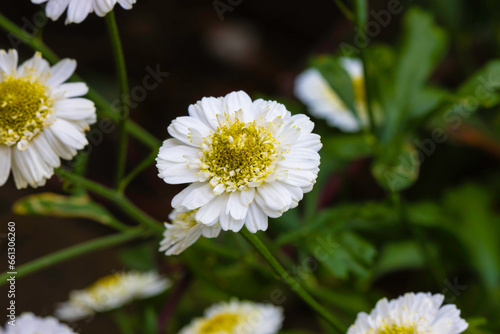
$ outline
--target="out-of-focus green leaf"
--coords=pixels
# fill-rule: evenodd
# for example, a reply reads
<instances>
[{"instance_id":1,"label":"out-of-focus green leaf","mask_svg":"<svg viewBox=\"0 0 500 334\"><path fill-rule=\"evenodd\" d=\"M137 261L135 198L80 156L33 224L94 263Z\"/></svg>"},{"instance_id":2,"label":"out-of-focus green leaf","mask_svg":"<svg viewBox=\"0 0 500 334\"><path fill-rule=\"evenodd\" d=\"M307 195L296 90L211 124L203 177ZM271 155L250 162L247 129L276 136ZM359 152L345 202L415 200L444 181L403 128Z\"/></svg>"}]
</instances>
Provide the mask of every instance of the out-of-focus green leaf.
<instances>
[{"instance_id":1,"label":"out-of-focus green leaf","mask_svg":"<svg viewBox=\"0 0 500 334\"><path fill-rule=\"evenodd\" d=\"M412 224L424 226L429 227L435 227L447 229L452 229L443 210L439 203L431 202L423 202L412 203L407 206L407 214L408 218Z\"/></svg>"},{"instance_id":2,"label":"out-of-focus green leaf","mask_svg":"<svg viewBox=\"0 0 500 334\"><path fill-rule=\"evenodd\" d=\"M463 333L466 334L491 334L492 332L485 330L481 328L487 324L487 319L480 317L474 317L470 318L466 318L466 320L469 326L465 332Z\"/></svg>"},{"instance_id":3,"label":"out-of-focus green leaf","mask_svg":"<svg viewBox=\"0 0 500 334\"><path fill-rule=\"evenodd\" d=\"M19 200L14 204L12 209L15 214L24 215L28 215L49 216L67 218L82 218L95 221L105 225L111 225L116 222L115 218L102 206L94 202L86 195L76 197L72 196L65 196L53 193L40 193L25 197Z\"/></svg>"},{"instance_id":4,"label":"out-of-focus green leaf","mask_svg":"<svg viewBox=\"0 0 500 334\"><path fill-rule=\"evenodd\" d=\"M381 252L376 266L375 273L377 275L382 275L395 270L420 268L425 266L425 261L417 244L413 241L400 241L394 242L385 245Z\"/></svg>"},{"instance_id":5,"label":"out-of-focus green leaf","mask_svg":"<svg viewBox=\"0 0 500 334\"><path fill-rule=\"evenodd\" d=\"M500 217L492 211L493 199L494 199L491 193L477 185L472 184L468 184L457 189L454 189L446 194L444 202L451 221L454 222L454 231L463 244L467 253L471 263L479 273L493 300L497 302L500 300L500 242Z\"/></svg>"},{"instance_id":6,"label":"out-of-focus green leaf","mask_svg":"<svg viewBox=\"0 0 500 334\"><path fill-rule=\"evenodd\" d=\"M144 334L158 334L157 318L155 310L153 307L148 307L145 309L144 316L144 325L143 330Z\"/></svg>"},{"instance_id":7,"label":"out-of-focus green leaf","mask_svg":"<svg viewBox=\"0 0 500 334\"><path fill-rule=\"evenodd\" d=\"M309 289L313 295L322 300L330 304L340 308L344 311L352 314L356 314L362 311L368 311L372 306L370 302L369 303L362 293L354 291L342 291L316 286L318 287L309 287Z\"/></svg>"},{"instance_id":8,"label":"out-of-focus green leaf","mask_svg":"<svg viewBox=\"0 0 500 334\"><path fill-rule=\"evenodd\" d=\"M382 152L373 163L372 168L372 172L379 185L390 191L400 191L409 187L418 179L420 166L418 153L413 145L403 140L395 141L383 149Z\"/></svg>"},{"instance_id":9,"label":"out-of-focus green leaf","mask_svg":"<svg viewBox=\"0 0 500 334\"><path fill-rule=\"evenodd\" d=\"M384 94L381 99L385 120L380 134L384 143L391 141L400 130L406 119L410 109L410 103L415 101L415 97L429 77L435 67L442 58L447 47L447 40L445 32L435 24L433 19L429 14L422 10L414 7L408 11L404 21L404 31L402 44L396 59L394 77L390 82L394 86L384 89Z\"/></svg>"},{"instance_id":10,"label":"out-of-focus green leaf","mask_svg":"<svg viewBox=\"0 0 500 334\"><path fill-rule=\"evenodd\" d=\"M141 271L148 271L156 268L155 260L155 255L158 254L156 247L151 247L153 246L149 244L148 244L130 248L128 248L119 252L118 255L120 261L125 267Z\"/></svg>"},{"instance_id":11,"label":"out-of-focus green leaf","mask_svg":"<svg viewBox=\"0 0 500 334\"><path fill-rule=\"evenodd\" d=\"M350 161L357 158L369 156L372 152L372 146L375 139L365 134L345 134L343 135L339 135L327 138L322 141L323 145L321 152L331 158L346 161Z\"/></svg>"},{"instance_id":12,"label":"out-of-focus green leaf","mask_svg":"<svg viewBox=\"0 0 500 334\"><path fill-rule=\"evenodd\" d=\"M312 66L318 69L342 101L357 119L358 118L355 105L355 101L354 90L351 78L345 69L340 64L338 58L331 56L320 56L317 58L312 60Z\"/></svg>"},{"instance_id":13,"label":"out-of-focus green leaf","mask_svg":"<svg viewBox=\"0 0 500 334\"><path fill-rule=\"evenodd\" d=\"M357 277L364 278L368 277L371 271L371 265L376 254L376 250L374 246L359 236L352 232L348 231L324 231L319 234L306 240L307 248L315 257L322 264L336 277L344 280L348 278L349 273L354 273Z\"/></svg>"}]
</instances>

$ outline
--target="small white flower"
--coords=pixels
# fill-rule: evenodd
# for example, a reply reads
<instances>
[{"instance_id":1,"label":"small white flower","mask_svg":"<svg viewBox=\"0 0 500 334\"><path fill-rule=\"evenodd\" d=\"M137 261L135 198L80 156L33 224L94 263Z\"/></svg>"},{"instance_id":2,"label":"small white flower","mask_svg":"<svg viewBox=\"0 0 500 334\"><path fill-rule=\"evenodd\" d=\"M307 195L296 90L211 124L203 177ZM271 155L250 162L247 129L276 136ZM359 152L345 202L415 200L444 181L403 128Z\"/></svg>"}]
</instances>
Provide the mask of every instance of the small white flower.
<instances>
[{"instance_id":1,"label":"small white flower","mask_svg":"<svg viewBox=\"0 0 500 334\"><path fill-rule=\"evenodd\" d=\"M77 97L87 94L88 89L85 83L64 83L76 70L76 60L64 59L52 67L38 54L18 67L18 53L13 49L7 53L0 49L0 186L6 183L11 171L18 189L22 188L43 186L54 173L54 168L60 167L61 159L70 160L77 154L77 150L83 149L88 143L84 133L96 120L96 112L94 104L89 100Z\"/></svg>"},{"instance_id":2,"label":"small white flower","mask_svg":"<svg viewBox=\"0 0 500 334\"><path fill-rule=\"evenodd\" d=\"M0 333L9 334L76 334L71 328L66 325L61 323L56 319L52 317L41 318L36 316L31 313L24 313L15 320L15 326L10 325L6 324L4 332L0 327Z\"/></svg>"},{"instance_id":3,"label":"small white flower","mask_svg":"<svg viewBox=\"0 0 500 334\"><path fill-rule=\"evenodd\" d=\"M467 329L468 325L460 316L460 312L455 305L449 305L441 306L444 300L444 296L440 294L433 295L429 293L408 293L398 298L390 301L385 298L380 300L369 315L363 312L358 315L355 323L349 329L347 334L457 334L461 333Z\"/></svg>"},{"instance_id":4,"label":"small white flower","mask_svg":"<svg viewBox=\"0 0 500 334\"><path fill-rule=\"evenodd\" d=\"M267 304L261 304L233 299L229 302L225 302L214 305L207 309L203 318L199 318L194 320L187 326L182 329L179 334L203 334L207 333L216 334L244 334L248 333L257 334L276 334L282 326L284 318L282 308Z\"/></svg>"},{"instance_id":5,"label":"small white flower","mask_svg":"<svg viewBox=\"0 0 500 334\"><path fill-rule=\"evenodd\" d=\"M118 308L136 299L140 299L145 298L159 294L171 286L171 282L165 278L161 278L157 273L153 272L142 273L140 272L131 272L127 273L116 273L101 278L89 287L84 290L71 291L69 301L60 304L56 311L56 316L62 320L71 321L79 320L87 317L97 312L103 312Z\"/></svg>"},{"instance_id":6,"label":"small white flower","mask_svg":"<svg viewBox=\"0 0 500 334\"><path fill-rule=\"evenodd\" d=\"M65 10L67 9L67 15L66 24L73 23L81 23L90 13L95 12L98 16L103 17L112 10L116 3L120 4L123 9L131 9L137 0L30 0L36 4L41 4L47 2L46 9L46 15L54 21L58 20Z\"/></svg>"},{"instance_id":7,"label":"small white flower","mask_svg":"<svg viewBox=\"0 0 500 334\"><path fill-rule=\"evenodd\" d=\"M175 138L166 140L160 150L157 160L159 175L166 183L175 184L192 183L172 199L172 205L180 214L198 209L195 215L196 221L210 227L219 222L222 229L237 232L245 225L251 233L268 228L268 217L277 218L286 211L297 206L304 193L309 192L315 183L319 169L320 159L318 152L321 147L320 137L312 132L314 125L306 115L292 116L285 106L274 101L257 100L253 102L247 94L240 90L219 98L207 97L189 107L189 116L176 118L168 128L170 135Z\"/></svg>"},{"instance_id":8,"label":"small white flower","mask_svg":"<svg viewBox=\"0 0 500 334\"><path fill-rule=\"evenodd\" d=\"M186 213L180 213L175 210L168 216L172 223L165 223L166 230L163 235L164 237L160 244L160 251L165 252L167 256L174 255L178 255L198 240L200 236L204 236L206 238L215 238L219 235L221 228L219 224L217 223L212 226L202 225L195 220L196 210L190 211Z\"/></svg>"},{"instance_id":9,"label":"small white flower","mask_svg":"<svg viewBox=\"0 0 500 334\"><path fill-rule=\"evenodd\" d=\"M337 127L343 131L348 132L355 132L360 130L359 124L356 118L345 104L317 69L311 68L303 72L296 78L295 85L295 95L308 107L311 114L316 117L325 119L330 126ZM366 126L368 122L363 70L363 64L359 59L345 58L339 58L340 64L347 72L351 78L354 92L356 106L363 125Z\"/></svg>"}]
</instances>

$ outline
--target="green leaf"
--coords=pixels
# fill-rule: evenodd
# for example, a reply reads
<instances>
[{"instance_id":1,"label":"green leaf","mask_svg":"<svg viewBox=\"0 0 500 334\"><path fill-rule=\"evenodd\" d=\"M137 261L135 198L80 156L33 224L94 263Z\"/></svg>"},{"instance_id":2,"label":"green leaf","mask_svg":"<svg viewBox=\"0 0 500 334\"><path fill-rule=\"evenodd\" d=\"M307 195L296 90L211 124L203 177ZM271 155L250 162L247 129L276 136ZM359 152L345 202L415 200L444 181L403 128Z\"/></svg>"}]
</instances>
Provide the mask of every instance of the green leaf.
<instances>
[{"instance_id":1,"label":"green leaf","mask_svg":"<svg viewBox=\"0 0 500 334\"><path fill-rule=\"evenodd\" d=\"M113 225L117 223L115 218L102 206L93 202L89 197L85 195L76 197L74 196L65 196L53 193L40 193L25 197L15 202L12 209L15 214L22 215L28 215L49 216L65 218L82 218L95 221L105 225Z\"/></svg>"},{"instance_id":2,"label":"green leaf","mask_svg":"<svg viewBox=\"0 0 500 334\"><path fill-rule=\"evenodd\" d=\"M354 90L351 78L345 69L341 66L337 57L329 56L321 56L312 60L311 65L319 70L323 76L331 86L333 90L352 113L358 120L358 115L356 111L355 102Z\"/></svg>"},{"instance_id":3,"label":"green leaf","mask_svg":"<svg viewBox=\"0 0 500 334\"><path fill-rule=\"evenodd\" d=\"M425 266L425 261L421 254L419 247L414 241L399 241L386 244L382 249L375 271L376 275L382 275L392 271L406 269L421 268Z\"/></svg>"},{"instance_id":4,"label":"green leaf","mask_svg":"<svg viewBox=\"0 0 500 334\"><path fill-rule=\"evenodd\" d=\"M418 152L413 145L403 140L395 140L394 142L384 148L381 153L373 163L372 168L372 173L379 184L379 185L388 190L394 192L403 190L409 187L418 179L420 167Z\"/></svg>"},{"instance_id":5,"label":"green leaf","mask_svg":"<svg viewBox=\"0 0 500 334\"><path fill-rule=\"evenodd\" d=\"M158 332L157 319L156 313L154 308L149 306L145 309L144 314L144 326L143 330L144 334L157 334Z\"/></svg>"},{"instance_id":6,"label":"green leaf","mask_svg":"<svg viewBox=\"0 0 500 334\"><path fill-rule=\"evenodd\" d=\"M321 153L327 156L331 159L335 159L343 161L350 161L359 158L369 156L372 152L372 148L375 138L363 134L344 134L322 139L323 146Z\"/></svg>"},{"instance_id":7,"label":"green leaf","mask_svg":"<svg viewBox=\"0 0 500 334\"><path fill-rule=\"evenodd\" d=\"M159 254L156 247L150 244L145 244L137 247L129 248L123 250L118 253L118 257L120 261L125 267L136 270L141 271L147 271L152 270L156 268L155 255Z\"/></svg>"},{"instance_id":8,"label":"green leaf","mask_svg":"<svg viewBox=\"0 0 500 334\"><path fill-rule=\"evenodd\" d=\"M487 288L492 299L498 303L500 299L500 245L497 240L500 240L500 216L493 211L493 195L485 189L477 185L472 184L468 184L457 189L454 189L446 194L444 201L447 210L451 220L454 224L454 230L464 246L471 263L480 275L484 284Z\"/></svg>"},{"instance_id":9,"label":"green leaf","mask_svg":"<svg viewBox=\"0 0 500 334\"><path fill-rule=\"evenodd\" d=\"M386 95L381 99L383 103L382 107L385 113L385 123L381 130L382 141L386 143L390 141L400 131L410 111L410 103L415 102L415 97L419 92L436 66L443 57L447 47L447 40L445 32L435 24L433 18L427 13L421 9L414 7L409 10L404 20L404 27L403 40L396 59L394 77L392 81L393 87L386 89Z\"/></svg>"}]
</instances>

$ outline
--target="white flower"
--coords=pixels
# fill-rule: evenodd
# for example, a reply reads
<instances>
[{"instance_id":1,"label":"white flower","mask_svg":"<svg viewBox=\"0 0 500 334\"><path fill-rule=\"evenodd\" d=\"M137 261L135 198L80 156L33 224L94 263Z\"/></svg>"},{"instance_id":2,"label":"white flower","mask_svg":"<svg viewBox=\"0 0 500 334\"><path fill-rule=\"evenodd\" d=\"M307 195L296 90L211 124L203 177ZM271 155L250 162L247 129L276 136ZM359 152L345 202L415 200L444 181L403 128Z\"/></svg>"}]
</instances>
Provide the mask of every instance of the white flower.
<instances>
[{"instance_id":1,"label":"white flower","mask_svg":"<svg viewBox=\"0 0 500 334\"><path fill-rule=\"evenodd\" d=\"M276 334L282 326L283 318L284 320L282 308L271 305L261 304L233 299L229 302L225 302L214 305L207 309L203 318L199 318L194 320L187 326L182 329L179 334L203 334L207 333L216 334L245 334L249 333L256 334Z\"/></svg>"},{"instance_id":2,"label":"white flower","mask_svg":"<svg viewBox=\"0 0 500 334\"><path fill-rule=\"evenodd\" d=\"M25 188L29 185L34 188L44 185L54 172L54 168L60 167L60 158L70 160L77 154L77 150L83 149L88 143L84 133L97 120L93 102L79 97L86 94L88 89L85 83L64 83L76 70L76 60L64 59L52 67L38 54L18 67L18 53L13 49L7 53L0 49L0 187L8 179L11 169L17 189Z\"/></svg>"},{"instance_id":3,"label":"white flower","mask_svg":"<svg viewBox=\"0 0 500 334\"><path fill-rule=\"evenodd\" d=\"M355 132L360 130L359 124L356 118L326 80L317 69L311 68L303 72L296 78L295 85L295 95L308 107L311 114L316 117L325 119L330 126L337 127L343 131L348 132ZM368 123L364 77L363 72L363 64L359 59L345 58L339 58L340 64L347 72L351 78L355 97L355 104L363 125L366 126Z\"/></svg>"},{"instance_id":4,"label":"white flower","mask_svg":"<svg viewBox=\"0 0 500 334\"><path fill-rule=\"evenodd\" d=\"M464 320L460 318L460 312L455 305L449 305L441 306L444 300L444 296L440 294L433 295L429 293L408 293L398 298L390 301L385 298L380 300L369 315L363 312L359 314L354 324L349 329L347 334L444 334L457 334L466 330L468 325Z\"/></svg>"},{"instance_id":5,"label":"white flower","mask_svg":"<svg viewBox=\"0 0 500 334\"><path fill-rule=\"evenodd\" d=\"M97 312L103 312L118 308L132 301L132 300L145 298L159 294L171 286L171 282L165 278L161 278L157 273L153 272L142 273L138 272L131 272L127 273L116 273L101 278L89 287L84 290L71 291L69 301L60 304L56 311L56 316L62 320L71 321L79 320L87 317Z\"/></svg>"},{"instance_id":6,"label":"white flower","mask_svg":"<svg viewBox=\"0 0 500 334\"><path fill-rule=\"evenodd\" d=\"M47 2L46 9L46 15L54 21L58 20L65 10L67 9L67 13L66 24L73 23L81 23L90 13L94 12L99 16L103 17L112 10L116 3L120 4L123 9L131 9L137 0L30 0L36 4L41 4Z\"/></svg>"},{"instance_id":7,"label":"white flower","mask_svg":"<svg viewBox=\"0 0 500 334\"><path fill-rule=\"evenodd\" d=\"M15 320L15 326L6 323L4 332L0 327L0 333L9 334L76 334L71 328L64 324L59 323L58 320L52 317L41 318L36 316L31 313L24 313Z\"/></svg>"},{"instance_id":8,"label":"white flower","mask_svg":"<svg viewBox=\"0 0 500 334\"><path fill-rule=\"evenodd\" d=\"M268 216L274 218L281 216L286 211L297 206L304 193L311 190L316 180L319 169L320 157L317 153L322 146L318 135L311 133L314 125L306 115L292 116L285 106L273 101L257 100L253 102L247 94L241 91L231 93L222 98L207 97L189 107L189 116L176 118L167 129L174 139L167 139L161 148L157 159L160 178L171 184L193 183L172 199L172 206L180 213L198 209L195 215L195 220L210 227L219 222L222 230L238 231L245 225L250 232L268 229Z\"/></svg>"},{"instance_id":9,"label":"white flower","mask_svg":"<svg viewBox=\"0 0 500 334\"><path fill-rule=\"evenodd\" d=\"M166 255L177 255L186 249L199 239L202 235L206 238L216 238L219 234L221 230L220 224L217 223L212 226L203 225L195 221L196 209L185 213L180 213L175 210L168 216L172 223L165 223L166 230L163 235L164 237L160 244L160 251L166 252Z\"/></svg>"}]
</instances>

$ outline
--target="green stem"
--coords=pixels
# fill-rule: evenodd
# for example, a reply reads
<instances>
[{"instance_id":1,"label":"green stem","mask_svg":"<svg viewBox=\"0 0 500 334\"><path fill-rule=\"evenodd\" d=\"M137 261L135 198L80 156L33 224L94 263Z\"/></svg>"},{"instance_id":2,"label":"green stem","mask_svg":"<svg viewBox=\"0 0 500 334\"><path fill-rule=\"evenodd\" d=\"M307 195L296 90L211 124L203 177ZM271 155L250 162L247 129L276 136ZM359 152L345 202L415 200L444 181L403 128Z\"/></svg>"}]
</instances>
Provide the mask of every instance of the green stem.
<instances>
[{"instance_id":1,"label":"green stem","mask_svg":"<svg viewBox=\"0 0 500 334\"><path fill-rule=\"evenodd\" d=\"M247 240L261 255L271 267L282 281L286 284L305 302L325 320L341 333L345 333L347 330L346 326L325 308L314 299L300 284L297 280L293 278L277 260L255 234L251 233L244 228L241 232Z\"/></svg>"},{"instance_id":2,"label":"green stem","mask_svg":"<svg viewBox=\"0 0 500 334\"><path fill-rule=\"evenodd\" d=\"M9 40L14 41L14 38L29 46L33 49L42 53L44 58L53 64L57 63L60 59L39 37L30 35L26 33L19 27L3 15L0 12L0 28L12 34L8 36ZM161 142L144 129L132 121L127 119L125 122L125 127L130 134L149 147L156 150L161 144ZM119 118L118 111L99 93L91 87L89 87L88 98L95 102L99 112L104 116L118 122ZM85 81L76 75L71 76L71 81Z\"/></svg>"},{"instance_id":3,"label":"green stem","mask_svg":"<svg viewBox=\"0 0 500 334\"><path fill-rule=\"evenodd\" d=\"M133 239L137 238L146 234L143 229L131 229L131 230L121 233L99 238L76 245L39 258L33 261L23 265L17 268L16 280L20 278L55 265L76 257L121 244ZM4 273L0 277L0 286L6 284L7 280L11 275Z\"/></svg>"},{"instance_id":4,"label":"green stem","mask_svg":"<svg viewBox=\"0 0 500 334\"><path fill-rule=\"evenodd\" d=\"M355 20L354 15L350 9L341 1L343 0L334 0L335 3L339 9L348 20L353 21Z\"/></svg>"},{"instance_id":5,"label":"green stem","mask_svg":"<svg viewBox=\"0 0 500 334\"><path fill-rule=\"evenodd\" d=\"M132 180L136 177L144 170L150 166L155 160L158 154L157 150L151 152L151 154L147 157L134 169L124 178L122 179L118 188L118 192L123 193Z\"/></svg>"},{"instance_id":6,"label":"green stem","mask_svg":"<svg viewBox=\"0 0 500 334\"><path fill-rule=\"evenodd\" d=\"M119 85L119 115L118 126L119 140L118 153L115 171L115 187L118 187L125 172L128 139L125 124L129 114L129 93L127 73L123 48L113 10L107 14L105 18L109 35L111 40L113 53L115 61L116 69Z\"/></svg>"},{"instance_id":7,"label":"green stem","mask_svg":"<svg viewBox=\"0 0 500 334\"><path fill-rule=\"evenodd\" d=\"M115 323L119 329L121 334L134 334L134 331L131 319L127 314L122 308L121 308L114 310L112 313L112 317Z\"/></svg>"},{"instance_id":8,"label":"green stem","mask_svg":"<svg viewBox=\"0 0 500 334\"><path fill-rule=\"evenodd\" d=\"M409 221L407 216L405 207L402 199L400 193L396 192L391 193L391 198L398 213L399 218L401 222L404 226L412 235L416 240L419 246L420 251L426 262L438 286L441 286L446 276L442 267L442 265L439 261L433 254L429 247L430 243L427 239L423 232L416 226Z\"/></svg>"},{"instance_id":9,"label":"green stem","mask_svg":"<svg viewBox=\"0 0 500 334\"><path fill-rule=\"evenodd\" d=\"M121 194L114 190L75 174L61 168L56 171L58 175L99 195L113 202L124 212L130 215L135 220L154 232L160 235L163 233L164 229L161 223L157 221L138 208L131 202Z\"/></svg>"},{"instance_id":10,"label":"green stem","mask_svg":"<svg viewBox=\"0 0 500 334\"><path fill-rule=\"evenodd\" d=\"M366 95L366 100L367 110L369 121L369 127L372 134L376 136L376 128L373 110L372 107L372 94L370 82L368 60L367 52L366 47L361 49L361 58L363 65L363 71L365 87ZM361 32L365 31L365 27L367 22L368 12L368 5L366 0L354 0L355 14L356 21L356 25Z\"/></svg>"}]
</instances>

